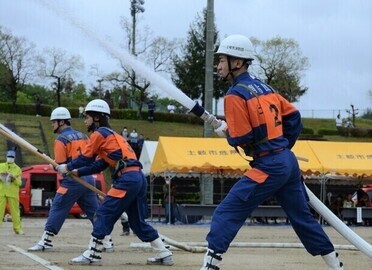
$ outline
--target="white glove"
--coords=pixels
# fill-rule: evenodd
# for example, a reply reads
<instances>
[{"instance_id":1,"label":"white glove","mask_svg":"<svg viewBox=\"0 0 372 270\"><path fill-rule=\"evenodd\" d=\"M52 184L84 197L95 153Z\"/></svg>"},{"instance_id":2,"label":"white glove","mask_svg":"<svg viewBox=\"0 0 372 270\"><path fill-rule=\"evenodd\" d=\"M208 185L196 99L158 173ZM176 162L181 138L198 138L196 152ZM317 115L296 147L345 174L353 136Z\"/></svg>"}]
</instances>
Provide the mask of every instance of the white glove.
<instances>
[{"instance_id":1,"label":"white glove","mask_svg":"<svg viewBox=\"0 0 372 270\"><path fill-rule=\"evenodd\" d=\"M8 183L12 182L12 181L14 177L11 173L8 173L7 177L6 178L5 182L9 182Z\"/></svg>"},{"instance_id":2,"label":"white glove","mask_svg":"<svg viewBox=\"0 0 372 270\"><path fill-rule=\"evenodd\" d=\"M68 171L67 164L60 164L62 165L57 165L55 169L60 173L62 174L66 174Z\"/></svg>"},{"instance_id":3,"label":"white glove","mask_svg":"<svg viewBox=\"0 0 372 270\"><path fill-rule=\"evenodd\" d=\"M7 177L8 173L6 172L2 173L0 173L0 179L2 182L6 182Z\"/></svg>"},{"instance_id":4,"label":"white glove","mask_svg":"<svg viewBox=\"0 0 372 270\"><path fill-rule=\"evenodd\" d=\"M226 133L225 133L227 128L227 124L224 120L220 120L220 124L221 123L219 127L213 131L220 137L226 137Z\"/></svg>"}]
</instances>

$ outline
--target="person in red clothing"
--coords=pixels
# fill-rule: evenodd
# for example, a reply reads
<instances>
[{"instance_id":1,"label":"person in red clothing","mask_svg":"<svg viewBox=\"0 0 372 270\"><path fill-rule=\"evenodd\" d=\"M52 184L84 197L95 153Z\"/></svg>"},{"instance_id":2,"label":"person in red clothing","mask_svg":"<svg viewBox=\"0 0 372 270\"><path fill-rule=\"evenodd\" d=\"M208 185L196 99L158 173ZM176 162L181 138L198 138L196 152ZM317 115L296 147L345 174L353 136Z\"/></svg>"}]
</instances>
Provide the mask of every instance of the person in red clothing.
<instances>
[{"instance_id":1,"label":"person in red clothing","mask_svg":"<svg viewBox=\"0 0 372 270\"><path fill-rule=\"evenodd\" d=\"M113 227L124 211L127 213L129 220L129 226L139 239L145 242L150 242L152 247L159 252L156 257L147 259L147 264L173 265L173 260L172 253L166 248L157 231L149 224L144 220L147 216L147 201L146 197L147 189L147 182L145 177L141 170L143 165L138 161L135 153L127 141L120 135L111 129L109 124L110 110L109 105L104 100L96 99L88 103L85 109L85 123L91 133L89 142L85 147L79 157L66 164L57 165L56 169L61 173L71 173L81 176L89 174L101 172L109 166L112 170L112 186L104 200L97 210L94 224L88 249L81 255L72 259L69 263L73 265L93 265L101 265L102 241L106 235L111 234Z\"/></svg>"},{"instance_id":2,"label":"person in red clothing","mask_svg":"<svg viewBox=\"0 0 372 270\"><path fill-rule=\"evenodd\" d=\"M220 127L215 130L218 135L226 138L229 144L253 159L250 163L251 169L246 171L240 179L230 190L226 197L218 206L213 215L209 233L206 238L208 242L208 250L205 255L201 270L214 269L219 269L222 259L222 254L226 252L231 242L254 209L270 197L274 196L285 211L293 228L309 253L313 255L321 255L330 269L344 269L339 261L332 244L320 225L314 218L307 203L308 199L301 177L301 172L296 158L291 149L295 143L302 129L301 116L298 110L283 97L266 84L255 78L247 71L253 60L253 50L251 42L247 37L240 35L231 35L222 41L217 52L219 59L217 70L218 75L224 80L231 82L231 86L224 97L224 109L226 121L222 121Z\"/></svg>"}]
</instances>

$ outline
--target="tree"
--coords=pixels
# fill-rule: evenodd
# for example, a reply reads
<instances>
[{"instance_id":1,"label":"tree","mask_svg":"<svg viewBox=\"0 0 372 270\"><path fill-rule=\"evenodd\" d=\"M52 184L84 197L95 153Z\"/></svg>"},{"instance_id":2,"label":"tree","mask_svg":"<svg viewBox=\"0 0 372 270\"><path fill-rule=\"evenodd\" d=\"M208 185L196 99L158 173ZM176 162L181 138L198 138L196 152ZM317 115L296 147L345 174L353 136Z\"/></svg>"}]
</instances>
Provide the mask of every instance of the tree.
<instances>
[{"instance_id":1,"label":"tree","mask_svg":"<svg viewBox=\"0 0 372 270\"><path fill-rule=\"evenodd\" d=\"M170 63L178 44L177 40L170 41L165 38L160 36L153 38L151 33L148 27L145 27L143 32L139 32L136 36L136 56L139 60L144 62L156 72L166 72L170 70ZM121 67L121 72L114 72L104 77L104 80L109 81L113 84L115 89L122 89L121 98L129 96L129 107L133 101L138 107L137 116L141 118L141 112L144 104L147 100L150 93L150 88L151 82L146 78L139 77L122 59L118 59ZM122 28L126 34L126 41L128 51L129 51L132 43L132 25L126 18L122 18L121 23Z\"/></svg>"},{"instance_id":2,"label":"tree","mask_svg":"<svg viewBox=\"0 0 372 270\"><path fill-rule=\"evenodd\" d=\"M173 59L174 69L174 75L172 79L178 88L182 89L182 91L192 99L202 99L203 104L204 106L205 76L206 39L206 33L207 11L205 8L203 11L203 18L198 13L196 20L189 28L187 42L183 47L181 56L177 56ZM226 88L226 84L216 76L214 79L214 89L213 98L218 99L224 95ZM216 44L218 37L218 31L215 31L214 41ZM217 51L217 45L215 49Z\"/></svg>"},{"instance_id":3,"label":"tree","mask_svg":"<svg viewBox=\"0 0 372 270\"><path fill-rule=\"evenodd\" d=\"M356 127L355 123L356 115L358 115L359 111L359 109L356 109L353 104L349 105L351 106L351 110L346 109L346 111L352 119L352 123L354 127Z\"/></svg>"},{"instance_id":4,"label":"tree","mask_svg":"<svg viewBox=\"0 0 372 270\"><path fill-rule=\"evenodd\" d=\"M361 117L362 118L368 119L372 119L372 110L371 108L367 108L367 110L365 112ZM371 100L372 100L372 90L368 90L368 95Z\"/></svg>"},{"instance_id":5,"label":"tree","mask_svg":"<svg viewBox=\"0 0 372 270\"><path fill-rule=\"evenodd\" d=\"M34 84L32 85L25 85L25 86L22 91L18 91L18 95L17 102L19 104L23 103L24 104L31 103L35 102L35 97L38 96L43 97L44 100L53 100L54 97L53 92L48 89L44 86Z\"/></svg>"},{"instance_id":6,"label":"tree","mask_svg":"<svg viewBox=\"0 0 372 270\"><path fill-rule=\"evenodd\" d=\"M302 55L302 53L298 44L295 40L276 37L265 41L261 41L256 38L251 38L256 56L257 62L253 61L253 68L255 73L270 85L291 102L295 102L298 101L299 97L306 93L308 89L307 87L301 86L301 77L303 72L309 67L308 58Z\"/></svg>"},{"instance_id":7,"label":"tree","mask_svg":"<svg viewBox=\"0 0 372 270\"><path fill-rule=\"evenodd\" d=\"M17 100L17 93L25 87L26 83L30 80L34 70L34 45L28 42L23 38L13 36L11 32L7 30L3 30L0 26L0 83L5 94L13 104L14 111Z\"/></svg>"},{"instance_id":8,"label":"tree","mask_svg":"<svg viewBox=\"0 0 372 270\"><path fill-rule=\"evenodd\" d=\"M73 55L69 57L66 52L62 50L54 48L48 48L44 50L43 54L38 56L37 60L39 64L38 70L39 76L46 78L50 78L55 79L53 86L56 92L57 96L57 102L58 106L61 106L61 96L60 96L63 91L71 91L73 82L72 77L79 70L83 69L84 66L81 60L80 56Z\"/></svg>"}]
</instances>

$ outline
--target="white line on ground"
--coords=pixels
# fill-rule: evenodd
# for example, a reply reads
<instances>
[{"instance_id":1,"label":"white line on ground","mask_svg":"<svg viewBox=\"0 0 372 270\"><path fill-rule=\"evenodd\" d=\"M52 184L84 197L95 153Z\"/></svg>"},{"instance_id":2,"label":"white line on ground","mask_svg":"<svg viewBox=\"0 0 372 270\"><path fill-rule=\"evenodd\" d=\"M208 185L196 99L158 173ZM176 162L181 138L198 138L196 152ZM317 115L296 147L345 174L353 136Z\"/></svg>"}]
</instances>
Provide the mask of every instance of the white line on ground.
<instances>
[{"instance_id":1,"label":"white line on ground","mask_svg":"<svg viewBox=\"0 0 372 270\"><path fill-rule=\"evenodd\" d=\"M64 270L64 269L57 266L52 265L52 263L39 257L34 254L27 252L24 250L18 247L11 245L9 245L7 246L18 252L28 257L42 265L47 268L51 270Z\"/></svg>"}]
</instances>

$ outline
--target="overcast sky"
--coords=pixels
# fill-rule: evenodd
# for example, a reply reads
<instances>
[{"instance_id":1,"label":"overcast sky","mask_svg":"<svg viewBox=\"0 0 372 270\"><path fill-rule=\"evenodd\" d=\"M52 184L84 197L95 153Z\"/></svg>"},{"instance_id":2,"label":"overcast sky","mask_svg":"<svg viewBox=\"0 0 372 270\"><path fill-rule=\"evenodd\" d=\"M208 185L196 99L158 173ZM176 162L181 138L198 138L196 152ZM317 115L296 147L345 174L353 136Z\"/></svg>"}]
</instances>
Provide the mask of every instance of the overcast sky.
<instances>
[{"instance_id":1,"label":"overcast sky","mask_svg":"<svg viewBox=\"0 0 372 270\"><path fill-rule=\"evenodd\" d=\"M302 84L309 87L307 94L296 104L305 115L309 114L309 110L342 110L349 109L351 104L360 109L372 108L372 99L367 92L372 89L372 1L368 0L243 0L215 0L214 5L216 23L221 39L230 34L240 34L265 40L278 36L295 39L299 44L304 56L308 57L310 66L303 79ZM0 25L10 30L14 35L23 37L36 45L38 50L49 47L61 48L72 54L82 55L85 63L85 71L81 73L81 80L91 85L95 78L89 76L90 65L96 64L104 71L118 70L117 61L111 58L105 50L89 38L83 35L81 31L51 11L43 4L45 0L0 0ZM130 0L53 0L60 9L60 13L69 12L99 37L119 48L124 44L124 33L120 26L120 20L123 16L130 19ZM156 36L163 36L169 39L178 38L185 40L191 24L207 5L207 0L145 0L145 13L138 15L140 28L148 25Z\"/></svg>"}]
</instances>

